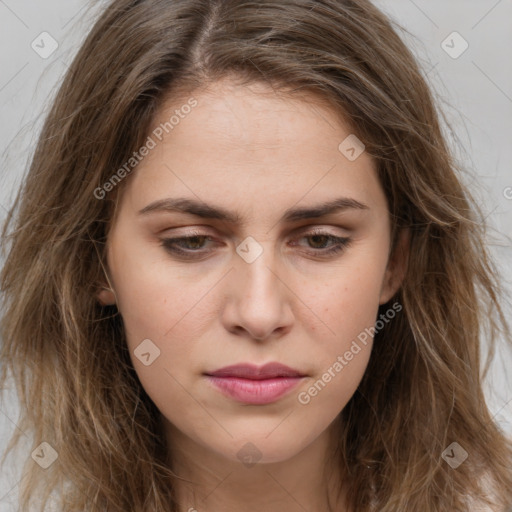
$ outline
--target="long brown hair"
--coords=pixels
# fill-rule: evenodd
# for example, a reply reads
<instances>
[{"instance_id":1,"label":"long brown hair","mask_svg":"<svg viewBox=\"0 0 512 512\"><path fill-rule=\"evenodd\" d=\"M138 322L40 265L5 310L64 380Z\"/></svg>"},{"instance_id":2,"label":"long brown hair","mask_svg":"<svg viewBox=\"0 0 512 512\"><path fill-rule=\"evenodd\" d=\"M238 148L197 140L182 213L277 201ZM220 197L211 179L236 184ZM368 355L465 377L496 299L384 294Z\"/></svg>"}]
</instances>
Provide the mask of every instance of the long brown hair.
<instances>
[{"instance_id":1,"label":"long brown hair","mask_svg":"<svg viewBox=\"0 0 512 512\"><path fill-rule=\"evenodd\" d=\"M451 154L441 128L439 110L415 59L388 18L367 0L294 0L246 2L234 0L113 0L96 22L69 69L45 123L27 175L2 231L6 259L1 274L3 305L0 385L12 373L21 405L20 428L34 433L34 447L45 441L57 451L58 460L43 472L29 456L20 495L20 510L28 512L41 489L41 510L51 491L58 491L64 511L178 511L174 495L176 477L166 463L166 447L159 412L144 391L130 362L122 321L115 306L101 306L96 299L97 288L105 281L105 245L126 178L101 200L95 193L143 145L152 127L152 119L166 98L231 75L244 83L261 81L289 94L312 91L345 118L378 165L379 178L388 200L394 236L405 227L411 231L408 272L394 300L403 305L403 312L376 334L370 363L360 386L344 410L335 453L346 479L350 507L358 512L437 511L470 511L474 504L487 503L501 508L512 501L511 444L492 419L483 396L480 353L483 340L492 347L499 337L510 340L510 331L502 312L500 283L485 246L482 214L460 180L460 165ZM455 470L441 455L455 441L469 456ZM21 433L15 431L9 448L17 443Z\"/></svg>"}]
</instances>

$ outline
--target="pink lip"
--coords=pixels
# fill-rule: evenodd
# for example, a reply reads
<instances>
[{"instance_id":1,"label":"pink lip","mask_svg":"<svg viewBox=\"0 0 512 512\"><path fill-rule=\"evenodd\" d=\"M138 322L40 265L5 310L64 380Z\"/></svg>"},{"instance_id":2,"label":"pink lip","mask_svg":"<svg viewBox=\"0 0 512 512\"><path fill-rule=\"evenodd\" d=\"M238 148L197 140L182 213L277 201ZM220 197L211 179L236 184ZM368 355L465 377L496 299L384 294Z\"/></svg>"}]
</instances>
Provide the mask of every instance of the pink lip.
<instances>
[{"instance_id":1,"label":"pink lip","mask_svg":"<svg viewBox=\"0 0 512 512\"><path fill-rule=\"evenodd\" d=\"M295 387L305 375L293 369L279 363L270 363L260 367L249 364L242 364L229 366L210 373L205 374L211 383L227 396L244 403L258 405L272 403Z\"/></svg>"}]
</instances>

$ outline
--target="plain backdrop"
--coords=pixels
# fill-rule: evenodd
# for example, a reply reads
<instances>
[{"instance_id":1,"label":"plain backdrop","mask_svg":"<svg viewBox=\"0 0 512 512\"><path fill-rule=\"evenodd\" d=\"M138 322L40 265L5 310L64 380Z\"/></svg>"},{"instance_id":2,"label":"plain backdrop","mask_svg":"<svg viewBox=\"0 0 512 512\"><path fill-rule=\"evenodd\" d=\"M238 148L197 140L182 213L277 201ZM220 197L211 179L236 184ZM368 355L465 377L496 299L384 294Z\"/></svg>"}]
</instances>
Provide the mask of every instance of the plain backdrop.
<instances>
[{"instance_id":1,"label":"plain backdrop","mask_svg":"<svg viewBox=\"0 0 512 512\"><path fill-rule=\"evenodd\" d=\"M451 128L445 127L447 137L453 145L458 158L468 170L466 181L484 209L490 229L488 242L500 268L502 278L509 290L512 267L512 69L512 0L379 0L374 2L406 29L401 35L419 59L425 76L434 90L440 105L447 115ZM98 11L106 3L99 1L92 4L83 0L0 0L0 221L4 220L8 208L21 181L51 98ZM512 373L512 359L509 351L499 351L485 386L489 405L495 418L508 432L512 432L512 385L506 374ZM0 479L0 512L15 511L20 472L18 465L28 458L33 448L29 434L22 436L26 444L13 465L4 467ZM15 397L9 391L0 407L0 454L4 451L6 441L16 427L18 411ZM512 317L512 310L507 306L508 319ZM454 145L458 138L461 147Z\"/></svg>"}]
</instances>

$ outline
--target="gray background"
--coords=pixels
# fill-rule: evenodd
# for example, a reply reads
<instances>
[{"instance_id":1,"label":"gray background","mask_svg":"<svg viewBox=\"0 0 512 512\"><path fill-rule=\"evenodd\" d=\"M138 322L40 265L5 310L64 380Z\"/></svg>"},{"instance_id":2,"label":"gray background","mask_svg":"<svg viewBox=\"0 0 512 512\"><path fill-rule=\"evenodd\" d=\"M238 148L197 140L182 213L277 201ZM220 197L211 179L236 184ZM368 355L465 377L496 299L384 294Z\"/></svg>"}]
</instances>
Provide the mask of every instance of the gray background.
<instances>
[{"instance_id":1,"label":"gray background","mask_svg":"<svg viewBox=\"0 0 512 512\"><path fill-rule=\"evenodd\" d=\"M376 4L413 34L400 33L419 59L425 74L449 120L453 133L446 127L446 135L453 144L457 137L463 147L453 146L458 157L468 170L466 179L485 211L490 228L489 244L498 262L502 277L509 290L512 265L512 77L512 0L377 0ZM6 211L21 180L51 98L95 15L105 2L86 2L82 0L0 0L0 178L0 221L5 218ZM512 432L512 385L506 374L512 372L512 358L508 349L498 352L486 385L489 406L496 419L508 432ZM19 467L8 462L0 475L0 512L15 511ZM17 404L10 392L0 406L0 454L8 437L17 427ZM456 30L469 45L468 49L456 59L447 54L441 43ZM58 48L47 58L43 58L31 47L32 41L41 41L41 32L47 32L58 42ZM23 435L26 445L17 456L17 464L27 459L34 448L28 435ZM461 49L462 40L450 36L446 42L456 52ZM512 309L506 305L508 318L512 317ZM50 49L49 39L45 39L45 49Z\"/></svg>"}]
</instances>

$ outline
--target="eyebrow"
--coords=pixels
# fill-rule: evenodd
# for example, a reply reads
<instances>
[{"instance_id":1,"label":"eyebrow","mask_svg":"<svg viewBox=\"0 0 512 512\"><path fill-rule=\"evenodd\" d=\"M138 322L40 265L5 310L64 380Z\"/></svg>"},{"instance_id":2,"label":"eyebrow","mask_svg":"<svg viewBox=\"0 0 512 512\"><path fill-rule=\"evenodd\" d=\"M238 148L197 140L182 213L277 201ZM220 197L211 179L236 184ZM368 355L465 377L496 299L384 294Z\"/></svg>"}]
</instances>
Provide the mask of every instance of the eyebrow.
<instances>
[{"instance_id":1,"label":"eyebrow","mask_svg":"<svg viewBox=\"0 0 512 512\"><path fill-rule=\"evenodd\" d=\"M204 202L188 198L168 198L155 201L141 209L137 214L144 215L155 212L175 212L189 214L203 218L220 220L233 224L240 224L241 218L238 213L230 211L218 206L210 205ZM369 210L370 208L365 204L352 198L342 197L315 205L304 207L296 207L290 208L284 212L281 221L289 223L312 218L317 218L351 209L362 210Z\"/></svg>"}]
</instances>

